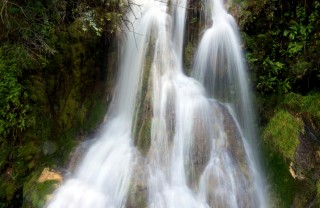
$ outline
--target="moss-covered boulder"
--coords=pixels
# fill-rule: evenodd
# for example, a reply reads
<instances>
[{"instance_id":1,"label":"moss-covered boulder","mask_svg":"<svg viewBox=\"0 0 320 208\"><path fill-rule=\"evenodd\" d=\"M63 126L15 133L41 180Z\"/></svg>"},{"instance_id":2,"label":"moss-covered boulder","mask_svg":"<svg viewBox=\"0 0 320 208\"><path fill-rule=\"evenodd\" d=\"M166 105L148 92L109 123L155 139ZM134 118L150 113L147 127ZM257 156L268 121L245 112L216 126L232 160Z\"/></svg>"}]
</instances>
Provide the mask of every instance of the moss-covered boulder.
<instances>
[{"instance_id":1,"label":"moss-covered boulder","mask_svg":"<svg viewBox=\"0 0 320 208\"><path fill-rule=\"evenodd\" d=\"M271 120L265 129L263 135L265 142L268 143L285 158L289 159L293 161L295 154L297 148L299 144L299 135L303 130L303 126L302 121L297 118L293 116L287 111L280 110L282 111L277 112Z\"/></svg>"},{"instance_id":2,"label":"moss-covered boulder","mask_svg":"<svg viewBox=\"0 0 320 208\"><path fill-rule=\"evenodd\" d=\"M51 195L55 189L59 187L59 186L62 182L63 179L60 173L54 171L49 169L50 168L44 168L40 174L36 173L24 184L23 189L23 194L24 202L23 207L28 208L42 208L51 197Z\"/></svg>"},{"instance_id":3,"label":"moss-covered boulder","mask_svg":"<svg viewBox=\"0 0 320 208\"><path fill-rule=\"evenodd\" d=\"M315 206L317 189L317 182L320 177L320 167L317 153L320 147L319 138L319 110L320 97L318 93L312 93L304 96L293 93L289 93L279 103L266 127L263 132L263 139L265 146L267 170L267 175L271 185L271 192L279 196L274 196L278 202L278 207L288 207L286 206L300 207Z\"/></svg>"}]
</instances>

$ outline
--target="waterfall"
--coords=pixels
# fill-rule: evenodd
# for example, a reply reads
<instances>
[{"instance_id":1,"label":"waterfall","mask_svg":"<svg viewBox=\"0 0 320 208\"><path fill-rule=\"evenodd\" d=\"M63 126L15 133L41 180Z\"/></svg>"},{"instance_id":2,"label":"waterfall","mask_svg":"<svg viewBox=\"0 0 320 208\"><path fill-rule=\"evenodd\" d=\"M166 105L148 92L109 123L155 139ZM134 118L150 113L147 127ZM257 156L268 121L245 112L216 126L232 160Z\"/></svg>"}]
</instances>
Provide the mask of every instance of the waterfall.
<instances>
[{"instance_id":1,"label":"waterfall","mask_svg":"<svg viewBox=\"0 0 320 208\"><path fill-rule=\"evenodd\" d=\"M134 33L128 31L123 42L121 62L114 98L106 116L103 128L74 173L54 194L46 207L53 208L67 207L72 208L119 208L126 207L175 208L228 207L232 208L267 207L265 187L254 147L256 136L253 124L254 117L245 65L243 59L235 21L225 10L221 0L203 0L206 10L206 21L212 24L205 30L196 53L192 77L188 77L183 73L182 60L187 0L157 1L138 1L141 5L142 16L133 23Z\"/></svg>"},{"instance_id":2,"label":"waterfall","mask_svg":"<svg viewBox=\"0 0 320 208\"><path fill-rule=\"evenodd\" d=\"M254 112L248 82L248 77L246 73L246 69L240 46L239 34L238 33L236 23L232 16L227 13L221 0L204 0L205 8L209 8L210 13L205 15L206 21L212 24L205 32L199 44L195 57L195 62L193 72L193 76L202 83L211 97L224 103L225 106L229 108L229 112L233 115L235 121L239 127L251 174L255 178L254 185L257 191L256 194L262 204L265 204L265 192L262 190L265 185L262 178L257 154L254 149L254 144L256 144L256 133L254 123Z\"/></svg>"}]
</instances>

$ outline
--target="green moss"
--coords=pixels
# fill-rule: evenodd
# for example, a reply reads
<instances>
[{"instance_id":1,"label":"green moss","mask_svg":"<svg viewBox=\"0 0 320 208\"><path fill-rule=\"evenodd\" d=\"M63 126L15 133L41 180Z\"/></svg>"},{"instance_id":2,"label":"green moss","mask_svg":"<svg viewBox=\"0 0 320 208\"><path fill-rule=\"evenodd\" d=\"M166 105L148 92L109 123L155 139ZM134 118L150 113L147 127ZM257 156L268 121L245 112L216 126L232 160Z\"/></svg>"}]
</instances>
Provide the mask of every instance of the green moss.
<instances>
[{"instance_id":1,"label":"green moss","mask_svg":"<svg viewBox=\"0 0 320 208\"><path fill-rule=\"evenodd\" d=\"M194 47L193 43L189 42L185 48L184 51L184 62L185 66L186 74L190 75L192 68L193 57L195 50L194 52L195 48L195 45Z\"/></svg>"},{"instance_id":2,"label":"green moss","mask_svg":"<svg viewBox=\"0 0 320 208\"><path fill-rule=\"evenodd\" d=\"M101 100L97 100L99 101L96 101L94 105L93 105L91 110L89 111L88 116L83 126L86 130L90 131L97 127L97 126L103 119L107 108L105 102L104 104Z\"/></svg>"},{"instance_id":3,"label":"green moss","mask_svg":"<svg viewBox=\"0 0 320 208\"><path fill-rule=\"evenodd\" d=\"M310 94L303 96L298 94L292 93L287 94L283 102L282 107L287 109L293 113L299 115L303 118L305 123L310 127L308 128L312 128L318 140L319 140L320 136L320 131L318 130L320 126L320 93L313 93L308 93Z\"/></svg>"},{"instance_id":4,"label":"green moss","mask_svg":"<svg viewBox=\"0 0 320 208\"><path fill-rule=\"evenodd\" d=\"M302 110L303 110L312 115L317 121L320 125L320 93L311 93L306 96L303 96L302 105Z\"/></svg>"},{"instance_id":5,"label":"green moss","mask_svg":"<svg viewBox=\"0 0 320 208\"><path fill-rule=\"evenodd\" d=\"M76 89L72 89L69 94L65 103L61 114L60 113L59 123L61 127L62 125L65 129L69 130L72 126L73 123L72 122L75 118L77 114L78 113L76 113L78 109L80 104L78 100L77 99L77 91Z\"/></svg>"},{"instance_id":6,"label":"green moss","mask_svg":"<svg viewBox=\"0 0 320 208\"><path fill-rule=\"evenodd\" d=\"M3 198L4 199L8 201L11 201L13 198L16 191L17 186L14 181L9 178L7 178L4 176L2 177L0 177L0 200L1 202Z\"/></svg>"},{"instance_id":7,"label":"green moss","mask_svg":"<svg viewBox=\"0 0 320 208\"><path fill-rule=\"evenodd\" d=\"M151 135L151 120L148 120L143 123L141 128L139 132L139 139L138 139L136 144L139 150L145 155L146 155L148 151L151 144L151 139L150 141Z\"/></svg>"},{"instance_id":8,"label":"green moss","mask_svg":"<svg viewBox=\"0 0 320 208\"><path fill-rule=\"evenodd\" d=\"M303 129L303 126L302 122L294 117L287 111L280 110L273 116L267 126L263 132L263 138L268 145L273 148L281 155L285 158L289 159L293 161L296 148L299 144L299 135Z\"/></svg>"},{"instance_id":9,"label":"green moss","mask_svg":"<svg viewBox=\"0 0 320 208\"><path fill-rule=\"evenodd\" d=\"M303 100L303 96L299 94L291 93L290 93L286 95L283 102L284 106L285 108L286 106L289 110L296 111L301 111L302 109L302 105L301 101Z\"/></svg>"},{"instance_id":10,"label":"green moss","mask_svg":"<svg viewBox=\"0 0 320 208\"><path fill-rule=\"evenodd\" d=\"M63 133L60 137L58 144L59 150L61 151L57 156L60 158L56 158L60 161L61 164L59 165L62 165L66 164L66 163L70 157L70 154L71 152L78 142L76 141L76 137L79 130L74 128L72 129L71 129L65 133Z\"/></svg>"},{"instance_id":11,"label":"green moss","mask_svg":"<svg viewBox=\"0 0 320 208\"><path fill-rule=\"evenodd\" d=\"M18 150L18 156L26 159L27 160L31 160L36 153L37 155L40 151L39 147L35 142L31 142L31 140L29 143L25 144L25 145L20 147Z\"/></svg>"},{"instance_id":12,"label":"green moss","mask_svg":"<svg viewBox=\"0 0 320 208\"><path fill-rule=\"evenodd\" d=\"M40 174L38 172L32 176L31 179L24 184L23 189L24 207L29 208L41 208L45 205L48 195L50 195L58 185L59 181L53 180L48 180L41 183L37 181L38 178Z\"/></svg>"},{"instance_id":13,"label":"green moss","mask_svg":"<svg viewBox=\"0 0 320 208\"><path fill-rule=\"evenodd\" d=\"M154 55L152 41L153 41L151 37L151 43L149 47L144 65L143 74L142 80L140 80L140 89L137 94L137 98L134 117L134 124L132 130L135 137L134 142L137 147L144 156L148 152L151 142L151 130L152 108L152 87L150 80L151 68L153 61Z\"/></svg>"},{"instance_id":14,"label":"green moss","mask_svg":"<svg viewBox=\"0 0 320 208\"><path fill-rule=\"evenodd\" d=\"M76 43L71 45L70 46L71 52L72 70L75 78L78 79L80 78L82 71L81 73L82 64L85 53L85 49L82 43Z\"/></svg>"},{"instance_id":15,"label":"green moss","mask_svg":"<svg viewBox=\"0 0 320 208\"><path fill-rule=\"evenodd\" d=\"M283 157L282 157L277 153L273 152L272 148L266 148L266 145L264 151L264 156L267 173L267 179L270 186L270 190L269 190L271 197L271 201L275 207L290 207L293 201L298 187L295 181L292 177L289 171L289 166L286 162Z\"/></svg>"},{"instance_id":16,"label":"green moss","mask_svg":"<svg viewBox=\"0 0 320 208\"><path fill-rule=\"evenodd\" d=\"M25 84L26 90L28 93L31 101L35 102L39 105L43 105L46 104L46 99L45 84L43 78L39 75L32 75L34 76L30 76L28 80L27 80Z\"/></svg>"},{"instance_id":17,"label":"green moss","mask_svg":"<svg viewBox=\"0 0 320 208\"><path fill-rule=\"evenodd\" d=\"M41 149L38 147L40 146L38 143L30 141L24 145L17 147L14 148L12 153L10 154L15 156L13 156L12 160L13 158L12 167L12 172L10 176L14 181L18 183L17 189L18 187L19 189L21 180L23 180L27 174L29 174L35 167L40 160L40 155Z\"/></svg>"},{"instance_id":18,"label":"green moss","mask_svg":"<svg viewBox=\"0 0 320 208\"><path fill-rule=\"evenodd\" d=\"M305 112L313 115L316 119L320 121L320 93L310 93L307 95L303 96L299 94L291 93L290 93L285 96L285 98L283 102L284 107L286 107L293 111L298 112Z\"/></svg>"},{"instance_id":19,"label":"green moss","mask_svg":"<svg viewBox=\"0 0 320 208\"><path fill-rule=\"evenodd\" d=\"M9 144L3 143L0 146L1 151L0 152L0 170L2 170L4 168L8 161L7 160L8 157L10 152L10 146L7 145Z\"/></svg>"},{"instance_id":20,"label":"green moss","mask_svg":"<svg viewBox=\"0 0 320 208\"><path fill-rule=\"evenodd\" d=\"M317 202L319 206L320 204L320 179L318 179L317 186Z\"/></svg>"}]
</instances>

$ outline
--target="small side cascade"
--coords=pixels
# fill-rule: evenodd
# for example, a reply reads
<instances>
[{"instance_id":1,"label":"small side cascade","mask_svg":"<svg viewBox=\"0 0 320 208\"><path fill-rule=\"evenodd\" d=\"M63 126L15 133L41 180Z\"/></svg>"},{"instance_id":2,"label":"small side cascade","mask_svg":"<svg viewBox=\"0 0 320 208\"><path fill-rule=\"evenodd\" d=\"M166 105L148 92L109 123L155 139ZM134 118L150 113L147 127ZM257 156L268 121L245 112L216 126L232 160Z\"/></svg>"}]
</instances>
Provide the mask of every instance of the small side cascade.
<instances>
[{"instance_id":1,"label":"small side cascade","mask_svg":"<svg viewBox=\"0 0 320 208\"><path fill-rule=\"evenodd\" d=\"M259 207L266 207L266 186L264 183L261 168L259 164L259 157L253 146L257 141L257 134L254 125L254 121L255 117L252 102L251 94L248 79L247 70L240 46L241 45L236 23L233 17L226 12L222 0L204 0L203 3L206 8L211 8L205 15L207 22L211 22L211 26L206 29L200 42L196 53L195 58L192 75L203 84L210 97L220 101L227 107L237 123L242 139L251 174L254 179L253 183L260 203Z\"/></svg>"}]
</instances>

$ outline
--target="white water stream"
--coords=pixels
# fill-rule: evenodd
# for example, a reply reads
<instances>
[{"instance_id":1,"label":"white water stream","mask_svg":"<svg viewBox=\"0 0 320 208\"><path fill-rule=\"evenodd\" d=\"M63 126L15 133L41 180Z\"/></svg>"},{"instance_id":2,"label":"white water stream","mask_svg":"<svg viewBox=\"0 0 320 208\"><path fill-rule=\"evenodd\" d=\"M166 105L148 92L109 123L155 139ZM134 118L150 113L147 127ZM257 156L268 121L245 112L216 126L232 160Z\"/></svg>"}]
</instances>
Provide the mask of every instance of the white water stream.
<instances>
[{"instance_id":1,"label":"white water stream","mask_svg":"<svg viewBox=\"0 0 320 208\"><path fill-rule=\"evenodd\" d=\"M197 208L206 207L229 208L267 207L265 188L256 154L252 147L256 138L253 123L254 116L252 110L248 83L234 20L225 10L220 0L208 0L202 1L209 12L206 16L213 25L205 31L197 50L192 79L184 74L182 65L183 43L187 4L186 0L172 0L169 15L167 2L152 1L140 1L143 15L134 24L135 31L138 35L128 32L127 37L124 41L123 53L119 67L120 73L114 99L107 114L103 129L79 166L74 175L63 184L55 193L53 199L47 204L48 208L114 208L131 207L141 208L145 207L156 208ZM149 91L143 96L150 96L151 103L150 130L150 135L146 135L150 145L146 154L141 154L135 144L138 117L144 115L137 109L141 104L143 90ZM147 78L148 88L144 89L144 79Z\"/></svg>"}]
</instances>

